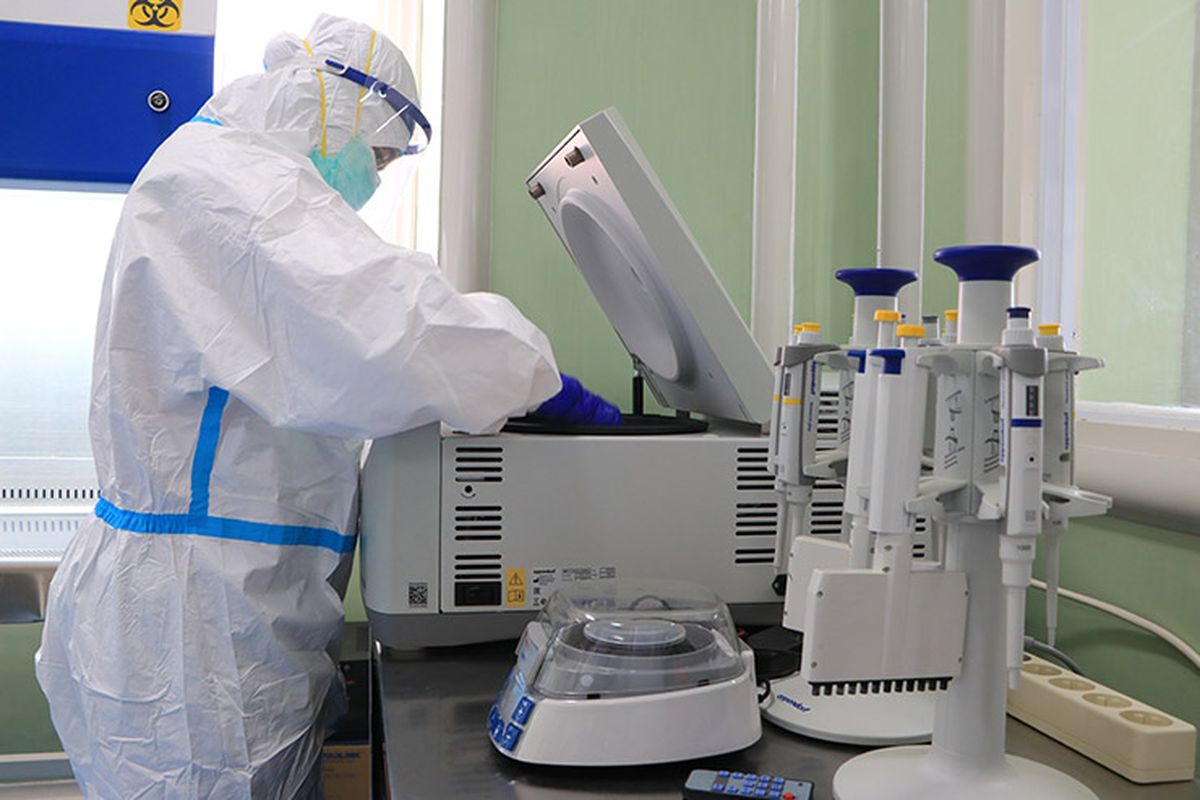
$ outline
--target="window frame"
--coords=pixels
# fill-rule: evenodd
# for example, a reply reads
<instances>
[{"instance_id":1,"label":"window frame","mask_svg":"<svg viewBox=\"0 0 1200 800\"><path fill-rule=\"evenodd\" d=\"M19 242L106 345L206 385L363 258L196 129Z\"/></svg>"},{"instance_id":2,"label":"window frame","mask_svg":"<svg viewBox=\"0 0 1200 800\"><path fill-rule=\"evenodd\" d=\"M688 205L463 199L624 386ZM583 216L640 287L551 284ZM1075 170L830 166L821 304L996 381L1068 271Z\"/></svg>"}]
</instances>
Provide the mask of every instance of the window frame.
<instances>
[{"instance_id":1,"label":"window frame","mask_svg":"<svg viewBox=\"0 0 1200 800\"><path fill-rule=\"evenodd\" d=\"M1085 141L1083 103L1084 61L1086 53L1087 0L1064 0L1043 4L1040 22L1041 31L1039 171L1039 245L1042 251L1036 290L1036 304L1047 321L1060 321L1068 348L1076 349L1081 340L1078 289L1082 276L1084 178L1081 159ZM1114 513L1192 532L1200 518L1200 495L1180 484L1200 471L1200 408L1081 400L1077 402L1077 483L1115 497ZM1193 125L1193 153L1197 152L1197 133Z\"/></svg>"}]
</instances>

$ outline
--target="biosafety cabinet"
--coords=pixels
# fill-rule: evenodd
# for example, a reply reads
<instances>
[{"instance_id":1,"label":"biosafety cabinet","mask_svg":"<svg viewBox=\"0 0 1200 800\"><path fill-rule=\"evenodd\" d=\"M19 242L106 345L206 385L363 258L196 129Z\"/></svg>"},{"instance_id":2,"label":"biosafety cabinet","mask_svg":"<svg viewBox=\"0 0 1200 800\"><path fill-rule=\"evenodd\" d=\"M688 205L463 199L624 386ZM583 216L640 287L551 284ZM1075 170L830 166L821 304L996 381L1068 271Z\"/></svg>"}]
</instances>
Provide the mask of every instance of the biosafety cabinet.
<instances>
[{"instance_id":1,"label":"biosafety cabinet","mask_svg":"<svg viewBox=\"0 0 1200 800\"><path fill-rule=\"evenodd\" d=\"M580 580L606 577L684 579L713 589L741 623L779 621L782 600L772 589L780 512L762 429L768 419L772 381L770 367L619 115L612 108L581 122L527 179L527 190L554 228L629 352L638 373L660 404L677 416L631 415L617 428L563 428L518 419L496 435L468 436L432 425L374 442L362 475L362 592L376 639L394 648L445 645L516 637L556 589Z\"/></svg>"},{"instance_id":2,"label":"biosafety cabinet","mask_svg":"<svg viewBox=\"0 0 1200 800\"><path fill-rule=\"evenodd\" d=\"M0 185L64 188L97 188L124 192L157 147L179 126L192 118L212 93L216 0L88 0L84 2L47 2L43 0L3 0L0 4L0 51L16 75L0 84Z\"/></svg>"}]
</instances>

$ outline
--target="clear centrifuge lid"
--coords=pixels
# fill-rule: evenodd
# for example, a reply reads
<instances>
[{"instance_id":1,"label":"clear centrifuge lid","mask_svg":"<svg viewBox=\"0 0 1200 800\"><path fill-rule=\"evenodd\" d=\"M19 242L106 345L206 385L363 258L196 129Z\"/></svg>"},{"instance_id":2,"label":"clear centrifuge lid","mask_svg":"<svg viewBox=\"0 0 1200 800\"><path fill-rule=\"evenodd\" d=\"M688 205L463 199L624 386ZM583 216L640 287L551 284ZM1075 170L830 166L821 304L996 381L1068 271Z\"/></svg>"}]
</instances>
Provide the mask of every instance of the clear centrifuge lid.
<instances>
[{"instance_id":1,"label":"clear centrifuge lid","mask_svg":"<svg viewBox=\"0 0 1200 800\"><path fill-rule=\"evenodd\" d=\"M737 677L744 670L732 620L726 606L709 589L681 581L606 580L581 582L557 591L537 618L549 638L545 657L532 686L543 696L559 698L599 698L664 692L707 685Z\"/></svg>"},{"instance_id":2,"label":"clear centrifuge lid","mask_svg":"<svg viewBox=\"0 0 1200 800\"><path fill-rule=\"evenodd\" d=\"M765 424L770 414L771 372L769 364L616 109L607 109L581 122L526 180L529 192L542 209L655 396L665 407L743 422Z\"/></svg>"}]
</instances>

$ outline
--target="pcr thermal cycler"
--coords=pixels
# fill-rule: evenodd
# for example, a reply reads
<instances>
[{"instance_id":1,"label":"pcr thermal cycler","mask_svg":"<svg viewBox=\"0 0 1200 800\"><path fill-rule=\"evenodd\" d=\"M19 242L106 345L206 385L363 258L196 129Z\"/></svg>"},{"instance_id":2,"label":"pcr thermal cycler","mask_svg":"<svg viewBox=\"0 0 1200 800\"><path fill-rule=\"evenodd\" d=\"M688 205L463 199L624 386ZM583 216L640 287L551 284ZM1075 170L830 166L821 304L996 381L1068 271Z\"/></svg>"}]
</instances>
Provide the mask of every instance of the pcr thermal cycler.
<instances>
[{"instance_id":1,"label":"pcr thermal cycler","mask_svg":"<svg viewBox=\"0 0 1200 800\"><path fill-rule=\"evenodd\" d=\"M740 623L778 623L782 599L772 590L779 512L763 429L769 417L773 377L769 365L620 116L612 108L584 120L526 180L530 197L539 204L630 354L637 372L659 403L677 416L631 415L617 429L549 428L521 419L495 435L463 435L434 424L373 442L362 477L362 589L374 637L387 646L408 648L516 638L556 589L580 580L610 577L686 579L712 588Z\"/></svg>"}]
</instances>

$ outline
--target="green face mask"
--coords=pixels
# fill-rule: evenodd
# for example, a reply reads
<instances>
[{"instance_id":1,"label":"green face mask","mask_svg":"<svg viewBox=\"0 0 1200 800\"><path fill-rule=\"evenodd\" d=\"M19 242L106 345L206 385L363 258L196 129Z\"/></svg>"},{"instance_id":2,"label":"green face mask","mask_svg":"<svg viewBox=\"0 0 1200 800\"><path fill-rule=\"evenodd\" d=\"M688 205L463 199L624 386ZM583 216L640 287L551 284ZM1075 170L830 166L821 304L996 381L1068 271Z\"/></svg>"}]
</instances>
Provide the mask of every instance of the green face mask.
<instances>
[{"instance_id":1,"label":"green face mask","mask_svg":"<svg viewBox=\"0 0 1200 800\"><path fill-rule=\"evenodd\" d=\"M321 156L319 149L312 151L310 158L328 185L342 195L348 204L357 211L365 205L380 184L374 153L366 142L365 136L359 134L354 137L338 152L330 156Z\"/></svg>"}]
</instances>

